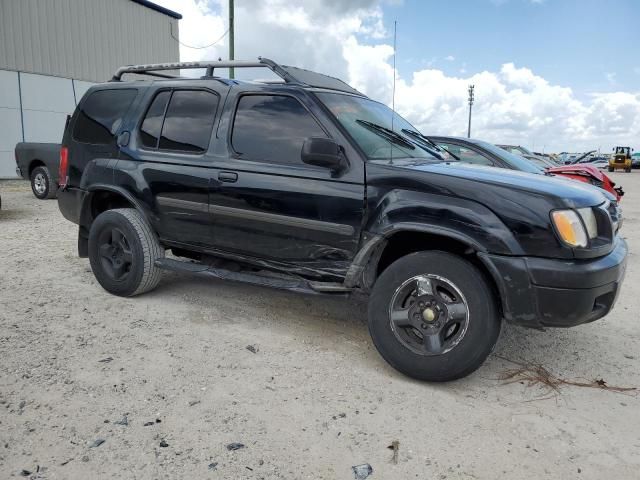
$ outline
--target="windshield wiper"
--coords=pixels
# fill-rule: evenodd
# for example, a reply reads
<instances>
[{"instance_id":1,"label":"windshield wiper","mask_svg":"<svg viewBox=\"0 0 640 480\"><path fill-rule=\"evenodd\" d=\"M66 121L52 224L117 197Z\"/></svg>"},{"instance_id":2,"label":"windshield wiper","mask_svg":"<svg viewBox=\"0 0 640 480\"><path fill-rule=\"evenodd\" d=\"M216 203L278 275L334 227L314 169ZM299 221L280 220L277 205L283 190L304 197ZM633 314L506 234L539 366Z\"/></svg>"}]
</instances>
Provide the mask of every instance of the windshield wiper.
<instances>
[{"instance_id":1,"label":"windshield wiper","mask_svg":"<svg viewBox=\"0 0 640 480\"><path fill-rule=\"evenodd\" d=\"M447 150L442 148L435 143L427 137L416 131L408 129L402 129L402 132L418 141L426 142L430 147L426 147L429 152L437 156L442 160L445 160L441 153L446 153L450 155L456 160L460 162L460 158L455 155ZM432 150L435 149L435 152Z\"/></svg>"},{"instance_id":2,"label":"windshield wiper","mask_svg":"<svg viewBox=\"0 0 640 480\"><path fill-rule=\"evenodd\" d=\"M355 122L365 127L384 138L392 142L410 149L415 151L415 145L409 140L405 138L405 137L394 131L385 127L369 121L358 119Z\"/></svg>"}]
</instances>

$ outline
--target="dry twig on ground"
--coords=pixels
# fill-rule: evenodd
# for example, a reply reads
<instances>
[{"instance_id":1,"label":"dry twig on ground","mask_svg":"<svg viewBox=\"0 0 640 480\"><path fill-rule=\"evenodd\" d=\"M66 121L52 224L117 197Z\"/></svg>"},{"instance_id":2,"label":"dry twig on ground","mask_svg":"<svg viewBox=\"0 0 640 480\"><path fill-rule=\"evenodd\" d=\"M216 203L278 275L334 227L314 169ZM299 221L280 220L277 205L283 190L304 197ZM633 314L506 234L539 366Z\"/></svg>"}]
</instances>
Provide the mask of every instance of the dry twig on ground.
<instances>
[{"instance_id":1,"label":"dry twig on ground","mask_svg":"<svg viewBox=\"0 0 640 480\"><path fill-rule=\"evenodd\" d=\"M519 366L518 367L504 371L500 378L507 384L518 382L524 382L528 386L540 385L546 387L554 392L559 393L561 387L565 385L590 388L595 388L620 393L637 392L637 387L621 387L608 385L604 379L595 379L591 381L583 381L564 379L554 374L539 364L518 362L507 358L497 357Z\"/></svg>"}]
</instances>

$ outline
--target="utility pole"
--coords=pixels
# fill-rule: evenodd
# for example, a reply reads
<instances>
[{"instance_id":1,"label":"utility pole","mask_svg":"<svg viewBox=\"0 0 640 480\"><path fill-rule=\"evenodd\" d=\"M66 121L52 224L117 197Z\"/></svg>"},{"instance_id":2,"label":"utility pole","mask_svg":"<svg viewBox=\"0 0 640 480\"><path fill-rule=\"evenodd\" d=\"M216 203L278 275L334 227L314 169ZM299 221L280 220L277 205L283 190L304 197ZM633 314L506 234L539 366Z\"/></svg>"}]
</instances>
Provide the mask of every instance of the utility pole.
<instances>
[{"instance_id":1,"label":"utility pole","mask_svg":"<svg viewBox=\"0 0 640 480\"><path fill-rule=\"evenodd\" d=\"M468 130L468 138L470 138L471 128L472 104L473 106L474 100L474 90L475 86L473 85L469 85L468 90L469 95L468 99L469 105L469 109Z\"/></svg>"},{"instance_id":2,"label":"utility pole","mask_svg":"<svg viewBox=\"0 0 640 480\"><path fill-rule=\"evenodd\" d=\"M229 0L229 19L228 17L229 25L229 60L234 60L234 0ZM230 67L229 72L229 76L232 80L235 78L234 71L234 67Z\"/></svg>"}]
</instances>

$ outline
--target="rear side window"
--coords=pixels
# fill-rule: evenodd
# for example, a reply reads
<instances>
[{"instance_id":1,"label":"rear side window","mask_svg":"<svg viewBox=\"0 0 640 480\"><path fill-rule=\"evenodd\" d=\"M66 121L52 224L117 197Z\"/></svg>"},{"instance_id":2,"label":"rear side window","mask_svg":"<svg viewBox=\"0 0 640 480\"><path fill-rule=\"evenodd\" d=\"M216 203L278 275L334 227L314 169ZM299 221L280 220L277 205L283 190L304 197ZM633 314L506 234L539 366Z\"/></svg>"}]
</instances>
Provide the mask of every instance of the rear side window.
<instances>
[{"instance_id":1,"label":"rear side window","mask_svg":"<svg viewBox=\"0 0 640 480\"><path fill-rule=\"evenodd\" d=\"M314 118L302 105L299 101L292 97L272 95L248 95L240 98L235 115L232 137L232 145L234 150L240 154L242 159L261 161L268 163L287 164L302 164L301 153L303 142L309 137L326 137L326 134Z\"/></svg>"},{"instance_id":2,"label":"rear side window","mask_svg":"<svg viewBox=\"0 0 640 480\"><path fill-rule=\"evenodd\" d=\"M157 94L150 106L141 125L140 132L141 142L145 147L162 150L192 153L204 153L208 147L214 120L219 101L217 95L211 92L202 90L176 90L172 91L164 91Z\"/></svg>"},{"instance_id":3,"label":"rear side window","mask_svg":"<svg viewBox=\"0 0 640 480\"><path fill-rule=\"evenodd\" d=\"M109 144L113 142L115 134L122 120L138 92L134 89L95 90L81 105L78 118L74 126L73 137L75 141L91 144Z\"/></svg>"}]
</instances>

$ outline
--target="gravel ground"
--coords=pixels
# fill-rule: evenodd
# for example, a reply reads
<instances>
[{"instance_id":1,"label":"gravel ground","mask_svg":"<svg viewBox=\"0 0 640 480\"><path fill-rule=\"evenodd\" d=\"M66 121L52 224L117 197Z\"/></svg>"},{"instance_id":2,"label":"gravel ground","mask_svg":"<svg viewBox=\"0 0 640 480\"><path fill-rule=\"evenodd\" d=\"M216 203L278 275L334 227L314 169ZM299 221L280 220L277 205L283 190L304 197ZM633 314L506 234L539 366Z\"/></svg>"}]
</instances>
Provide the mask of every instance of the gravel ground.
<instances>
[{"instance_id":1,"label":"gravel ground","mask_svg":"<svg viewBox=\"0 0 640 480\"><path fill-rule=\"evenodd\" d=\"M240 479L353 479L352 466L368 463L374 468L370 479L511 479L522 478L637 479L640 466L640 396L566 385L557 392L519 382L507 384L499 378L515 366L505 359L539 363L562 378L587 380L603 379L612 386L640 386L639 312L640 308L640 266L633 252L640 251L640 172L613 175L626 187L624 232L631 250L626 282L615 310L605 319L582 327L541 332L505 325L496 351L481 369L467 379L439 385L416 382L397 374L380 358L367 335L365 306L348 300L296 294L166 272L156 291L130 300L109 295L95 282L87 260L76 257L76 227L62 218L55 201L37 201L25 181L0 182L0 434L0 478L21 477L60 479L114 478L123 479L183 478ZM388 446L398 440L397 464ZM229 451L227 444L240 443L245 447Z\"/></svg>"}]
</instances>

